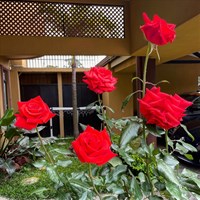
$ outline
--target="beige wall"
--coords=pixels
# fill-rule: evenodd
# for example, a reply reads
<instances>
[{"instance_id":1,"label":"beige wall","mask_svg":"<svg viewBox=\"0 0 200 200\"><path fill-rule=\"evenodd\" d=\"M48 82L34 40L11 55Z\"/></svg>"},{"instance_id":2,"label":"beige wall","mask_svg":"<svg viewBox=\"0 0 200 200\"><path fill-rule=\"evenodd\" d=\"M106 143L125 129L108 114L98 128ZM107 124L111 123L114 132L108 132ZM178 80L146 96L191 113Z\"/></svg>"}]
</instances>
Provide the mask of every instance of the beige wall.
<instances>
[{"instance_id":1,"label":"beige wall","mask_svg":"<svg viewBox=\"0 0 200 200\"><path fill-rule=\"evenodd\" d=\"M113 76L119 79L118 80L116 87L116 88L117 89L110 93L105 93L103 97L104 103L110 107L116 112L113 114L110 113L110 117L118 118L122 117L131 116L133 115L133 100L131 99L130 101L123 112L121 112L121 107L122 103L126 97L127 96L133 91L131 79L133 77L131 73L122 73L124 74L117 73L113 73Z\"/></svg>"},{"instance_id":2,"label":"beige wall","mask_svg":"<svg viewBox=\"0 0 200 200\"><path fill-rule=\"evenodd\" d=\"M3 99L3 92L2 77L2 69L1 69L2 67L8 69L9 71L9 62L5 57L1 57L0 55L0 117L2 117L4 112Z\"/></svg>"},{"instance_id":3,"label":"beige wall","mask_svg":"<svg viewBox=\"0 0 200 200\"><path fill-rule=\"evenodd\" d=\"M161 64L163 65L158 65L156 70L156 82L160 81L161 80L167 80L171 83L170 84L164 83L161 84L162 91L173 94L176 93L180 94L185 92L189 92L196 91L198 87L198 76L200 76L200 64Z\"/></svg>"}]
</instances>

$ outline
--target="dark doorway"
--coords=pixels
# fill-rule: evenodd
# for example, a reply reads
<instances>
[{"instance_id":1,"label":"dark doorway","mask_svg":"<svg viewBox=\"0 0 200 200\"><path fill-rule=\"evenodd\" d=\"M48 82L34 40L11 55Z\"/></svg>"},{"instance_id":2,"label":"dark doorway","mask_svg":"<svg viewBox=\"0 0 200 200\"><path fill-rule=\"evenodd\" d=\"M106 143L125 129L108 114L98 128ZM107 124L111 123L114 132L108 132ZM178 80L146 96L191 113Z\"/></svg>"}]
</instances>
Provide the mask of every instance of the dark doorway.
<instances>
[{"instance_id":1,"label":"dark doorway","mask_svg":"<svg viewBox=\"0 0 200 200\"><path fill-rule=\"evenodd\" d=\"M55 74L30 74L24 73L20 75L20 85L21 97L21 101L26 101L39 95L49 107L58 107L58 98L57 79L57 75ZM53 119L53 122L54 136L58 136L60 132L59 127L59 116L55 116ZM47 124L43 124L45 127L40 133L42 137L49 137L50 135L50 122L45 123ZM31 136L36 136L36 133Z\"/></svg>"},{"instance_id":2,"label":"dark doorway","mask_svg":"<svg viewBox=\"0 0 200 200\"><path fill-rule=\"evenodd\" d=\"M19 77L20 82L21 96L21 101L26 101L39 95L40 95L42 99L46 102L49 107L58 107L58 95L57 74L55 73L22 73ZM79 113L79 122L85 125L89 125L99 130L101 127L101 122L97 115L96 110L87 109L83 109L83 107L87 107L90 103L97 101L98 97L97 94L88 89L86 84L82 82L83 73L77 73L77 90ZM72 96L71 77L71 73L63 73L62 77L63 81L63 106L72 109L70 110L64 110L64 135L69 136L73 135L73 127L72 104ZM53 136L59 136L60 132L59 121L59 114L57 114L53 119ZM49 121L46 125L45 129L40 132L43 137L50 137L50 125ZM79 131L82 132L81 126L79 126ZM60 113L56 112L55 113Z\"/></svg>"}]
</instances>

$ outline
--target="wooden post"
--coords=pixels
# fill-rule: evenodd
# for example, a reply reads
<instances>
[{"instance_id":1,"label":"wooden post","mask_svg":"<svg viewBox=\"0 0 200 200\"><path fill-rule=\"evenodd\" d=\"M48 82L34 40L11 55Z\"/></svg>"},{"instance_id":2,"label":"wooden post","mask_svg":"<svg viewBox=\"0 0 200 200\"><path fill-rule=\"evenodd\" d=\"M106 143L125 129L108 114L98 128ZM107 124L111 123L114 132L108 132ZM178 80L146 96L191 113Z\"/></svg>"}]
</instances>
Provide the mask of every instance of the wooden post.
<instances>
[{"instance_id":1,"label":"wooden post","mask_svg":"<svg viewBox=\"0 0 200 200\"><path fill-rule=\"evenodd\" d=\"M58 90L58 101L59 107L63 107L63 96L62 81L62 74L60 73L57 74ZM60 137L65 137L64 130L64 115L62 110L60 111L59 112L59 116L60 132Z\"/></svg>"}]
</instances>

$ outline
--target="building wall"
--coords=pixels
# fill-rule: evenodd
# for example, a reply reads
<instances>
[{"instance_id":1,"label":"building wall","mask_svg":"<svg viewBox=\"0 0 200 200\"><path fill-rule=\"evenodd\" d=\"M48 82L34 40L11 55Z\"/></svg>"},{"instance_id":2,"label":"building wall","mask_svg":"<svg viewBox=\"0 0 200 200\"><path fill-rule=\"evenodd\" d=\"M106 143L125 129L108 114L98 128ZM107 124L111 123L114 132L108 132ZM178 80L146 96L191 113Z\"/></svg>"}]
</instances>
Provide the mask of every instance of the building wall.
<instances>
[{"instance_id":1,"label":"building wall","mask_svg":"<svg viewBox=\"0 0 200 200\"><path fill-rule=\"evenodd\" d=\"M104 103L108 106L112 108L115 112L116 113L109 113L110 117L118 118L122 117L131 116L133 115L133 99L131 99L129 103L127 105L124 110L124 112L121 111L121 107L122 103L129 94L132 93L133 89L131 80L133 76L132 75L131 73L113 73L113 76L117 78L118 80L117 84L116 85L116 90L113 91L109 93L105 93L103 96Z\"/></svg>"},{"instance_id":2,"label":"building wall","mask_svg":"<svg viewBox=\"0 0 200 200\"><path fill-rule=\"evenodd\" d=\"M162 90L162 91L173 94L176 93L180 94L182 93L196 91L198 88L198 76L200 76L200 64L161 64L163 65L158 65L156 71L156 82L158 82L162 80L168 80L171 84L163 83L160 86Z\"/></svg>"},{"instance_id":3,"label":"building wall","mask_svg":"<svg viewBox=\"0 0 200 200\"><path fill-rule=\"evenodd\" d=\"M4 109L4 98L3 94L4 96L3 91L3 73L2 75L3 69L7 69L8 71L8 76L9 74L9 69L10 71L9 64L9 60L8 60L4 57L0 56L0 117L2 117L5 110ZM9 101L11 101L10 98ZM9 87L8 88L9 90Z\"/></svg>"}]
</instances>

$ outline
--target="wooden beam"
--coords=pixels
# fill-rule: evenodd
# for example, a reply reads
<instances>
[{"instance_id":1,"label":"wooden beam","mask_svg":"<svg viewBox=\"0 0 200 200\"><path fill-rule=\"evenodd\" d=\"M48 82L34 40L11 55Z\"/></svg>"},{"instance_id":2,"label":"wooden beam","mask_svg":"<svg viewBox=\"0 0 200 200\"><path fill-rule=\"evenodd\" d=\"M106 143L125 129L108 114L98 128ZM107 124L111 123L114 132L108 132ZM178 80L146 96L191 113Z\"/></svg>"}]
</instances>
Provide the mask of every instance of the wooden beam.
<instances>
[{"instance_id":1,"label":"wooden beam","mask_svg":"<svg viewBox=\"0 0 200 200\"><path fill-rule=\"evenodd\" d=\"M124 61L118 65L113 68L113 71L116 72L120 72L131 68L131 70L128 70L133 73L135 70L134 70L136 65L136 61L135 57L132 57Z\"/></svg>"}]
</instances>

